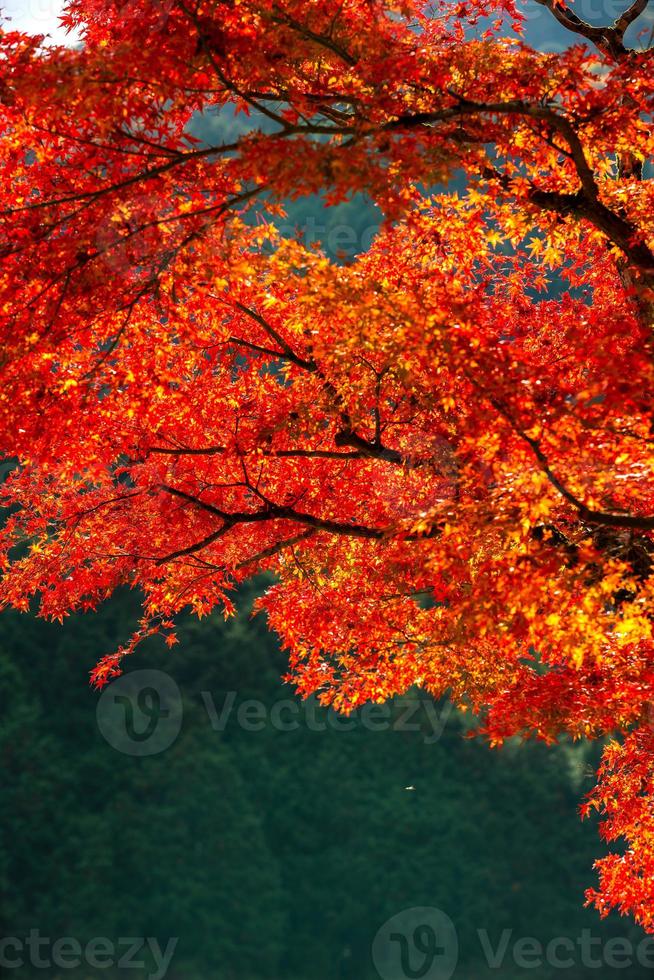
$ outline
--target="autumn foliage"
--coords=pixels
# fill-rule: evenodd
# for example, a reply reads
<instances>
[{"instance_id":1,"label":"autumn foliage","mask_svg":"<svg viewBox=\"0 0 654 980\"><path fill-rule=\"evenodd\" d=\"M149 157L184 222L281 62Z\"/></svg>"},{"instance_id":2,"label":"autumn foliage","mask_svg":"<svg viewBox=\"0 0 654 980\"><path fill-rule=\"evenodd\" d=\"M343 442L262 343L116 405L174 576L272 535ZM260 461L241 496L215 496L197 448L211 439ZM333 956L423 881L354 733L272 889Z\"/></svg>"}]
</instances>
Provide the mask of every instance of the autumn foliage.
<instances>
[{"instance_id":1,"label":"autumn foliage","mask_svg":"<svg viewBox=\"0 0 654 980\"><path fill-rule=\"evenodd\" d=\"M265 570L277 577L259 603L288 648L296 688L346 711L366 700L383 700L415 684L478 712L493 743L514 735L601 737L615 732L587 807L601 811L608 840L627 840L627 850L599 862L600 889L590 897L603 912L616 905L654 929L654 734L649 713L654 694L654 183L647 168L654 154L654 60L645 35L647 0L636 0L612 26L588 25L560 0L543 0L543 13L570 31L567 50L542 54L523 39L523 7L508 0L424 3L375 0L71 0L65 18L82 33L83 46L62 50L10 31L1 37L0 237L1 447L12 469L3 485L0 602L54 618L96 606L124 583L143 591L144 618L124 648L101 659L92 679L104 685L143 636L159 631L172 644L176 613L225 607L237 583ZM335 204L364 190L386 218L370 250L343 264L274 230L286 200L321 191ZM189 134L194 113L249 113L250 129L231 143L205 145Z\"/></svg>"}]
</instances>

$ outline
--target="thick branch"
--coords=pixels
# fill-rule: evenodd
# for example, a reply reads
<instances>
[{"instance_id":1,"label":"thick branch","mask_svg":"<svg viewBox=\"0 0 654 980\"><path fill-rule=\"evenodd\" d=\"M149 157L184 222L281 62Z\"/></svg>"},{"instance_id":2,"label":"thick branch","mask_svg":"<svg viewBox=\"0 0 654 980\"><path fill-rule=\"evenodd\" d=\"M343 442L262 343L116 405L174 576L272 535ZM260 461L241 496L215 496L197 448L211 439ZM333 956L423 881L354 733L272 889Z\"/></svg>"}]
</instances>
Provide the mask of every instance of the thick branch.
<instances>
[{"instance_id":1,"label":"thick branch","mask_svg":"<svg viewBox=\"0 0 654 980\"><path fill-rule=\"evenodd\" d=\"M539 4L548 8L555 18L564 28L585 38L593 43L601 50L610 54L615 58L619 57L626 52L622 40L623 31L619 33L616 27L596 27L583 20L568 6L558 0L535 0Z\"/></svg>"},{"instance_id":2,"label":"thick branch","mask_svg":"<svg viewBox=\"0 0 654 980\"><path fill-rule=\"evenodd\" d=\"M209 546L221 537L231 529L232 525L226 522L222 527L208 535L199 541L189 546L170 553L156 560L156 564L160 565L180 557L190 555Z\"/></svg>"},{"instance_id":3,"label":"thick branch","mask_svg":"<svg viewBox=\"0 0 654 980\"><path fill-rule=\"evenodd\" d=\"M299 449L277 450L263 449L262 455L275 458L311 458L345 460L359 460L367 458L368 454L361 452L341 452L333 450L307 449L297 448ZM178 448L152 447L147 451L150 453L179 456L189 455L193 456L216 455L221 455L229 451L224 447L216 446L214 447L190 448Z\"/></svg>"},{"instance_id":4,"label":"thick branch","mask_svg":"<svg viewBox=\"0 0 654 980\"><path fill-rule=\"evenodd\" d=\"M571 122L550 106L531 103L516 99L493 103L479 103L454 94L457 101L457 105L430 112L417 113L407 116L401 116L385 125L384 129L391 130L410 128L456 119L464 115L520 115L544 121L561 134L568 144L583 189L590 198L596 198L599 194L592 169L586 158L582 143Z\"/></svg>"},{"instance_id":5,"label":"thick branch","mask_svg":"<svg viewBox=\"0 0 654 980\"><path fill-rule=\"evenodd\" d=\"M622 37L628 27L646 10L649 0L634 0L630 7L614 22L614 28Z\"/></svg>"},{"instance_id":6,"label":"thick branch","mask_svg":"<svg viewBox=\"0 0 654 980\"><path fill-rule=\"evenodd\" d=\"M627 29L647 8L649 0L634 0L628 9L609 26L596 27L581 19L566 3L559 0L535 0L539 4L548 8L555 18L564 28L585 38L593 43L603 52L608 54L616 61L627 55L628 51L624 44L624 35Z\"/></svg>"},{"instance_id":7,"label":"thick branch","mask_svg":"<svg viewBox=\"0 0 654 980\"><path fill-rule=\"evenodd\" d=\"M336 535L371 540L383 540L388 538L395 532L393 527L375 528L360 524L337 521L295 510L294 508L270 503L264 508L251 512L228 512L193 495L168 485L161 485L160 489L192 504L220 519L222 523L221 528L214 533L218 536L226 530L239 524L257 523L278 520L287 520L292 522ZM438 536L441 530L435 526L431 531L424 535L412 534L406 535L406 541ZM206 547L205 540L190 548L196 551L198 547Z\"/></svg>"},{"instance_id":8,"label":"thick branch","mask_svg":"<svg viewBox=\"0 0 654 980\"><path fill-rule=\"evenodd\" d=\"M193 504L219 518L224 524L232 527L238 524L266 522L273 520L288 520L334 534L360 538L380 540L386 536L386 531L379 528L371 528L360 524L335 521L295 510L290 507L271 504L260 510L251 512L231 512L225 511L193 495L167 485L162 485L161 490Z\"/></svg>"},{"instance_id":9,"label":"thick branch","mask_svg":"<svg viewBox=\"0 0 654 980\"><path fill-rule=\"evenodd\" d=\"M264 549L256 554L239 562L235 567L236 570L240 570L248 565L273 557L287 548L295 545L314 536L316 532L313 528L305 531L286 539L277 542L269 547Z\"/></svg>"},{"instance_id":10,"label":"thick branch","mask_svg":"<svg viewBox=\"0 0 654 980\"><path fill-rule=\"evenodd\" d=\"M339 446L350 446L355 447L360 450L360 456L379 459L399 465L410 462L398 451L364 439L352 431L341 431L336 434L334 441Z\"/></svg>"},{"instance_id":11,"label":"thick branch","mask_svg":"<svg viewBox=\"0 0 654 980\"><path fill-rule=\"evenodd\" d=\"M534 189L530 195L530 200L539 207L548 210L552 210L564 216L576 213L590 222L621 250L629 261L636 267L650 280L654 278L654 255L645 243L637 241L637 230L632 224L611 210L598 199L590 201L581 194L562 194Z\"/></svg>"},{"instance_id":12,"label":"thick branch","mask_svg":"<svg viewBox=\"0 0 654 980\"><path fill-rule=\"evenodd\" d=\"M608 208L599 198L599 190L594 174L586 157L583 145L571 121L562 116L551 107L526 103L520 100L492 103L477 103L458 97L458 105L435 111L399 117L386 125L385 129L394 130L425 126L441 121L449 121L464 115L521 115L542 121L562 135L568 145L570 156L574 163L581 186L578 192L570 194L533 189L529 199L539 207L562 214L577 213L590 222L620 248L631 263L642 271L649 280L654 280L654 255L644 242L638 242L638 230L628 221ZM510 181L505 186L510 190Z\"/></svg>"}]
</instances>

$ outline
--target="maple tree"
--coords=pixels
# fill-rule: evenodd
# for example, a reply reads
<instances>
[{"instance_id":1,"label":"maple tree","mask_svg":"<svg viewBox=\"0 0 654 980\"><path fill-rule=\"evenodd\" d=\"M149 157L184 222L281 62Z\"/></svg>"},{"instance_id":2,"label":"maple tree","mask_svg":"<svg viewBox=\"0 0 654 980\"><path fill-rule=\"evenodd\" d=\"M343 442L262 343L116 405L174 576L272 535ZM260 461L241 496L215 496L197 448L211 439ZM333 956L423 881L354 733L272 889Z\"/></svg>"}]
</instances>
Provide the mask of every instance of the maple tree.
<instances>
[{"instance_id":1,"label":"maple tree","mask_svg":"<svg viewBox=\"0 0 654 980\"><path fill-rule=\"evenodd\" d=\"M0 602L52 618L95 607L123 583L143 591L144 619L122 649L101 659L92 678L100 686L120 672L120 659L154 631L174 643L174 614L231 607L229 593L243 580L266 569L277 577L259 603L287 647L295 686L342 710L393 696L415 684L479 712L488 738L625 735L607 747L597 787L584 807L601 811L607 840L627 839L627 850L599 861L600 887L588 896L603 913L615 906L654 929L654 741L649 708L654 687L654 414L654 182L646 176L653 153L654 65L646 35L627 45L649 3L634 0L611 26L588 24L561 0L541 0L542 10L570 32L570 46L553 54L537 50L524 39L524 5L508 0L426 3L376 0L70 0L64 18L84 42L77 48L46 47L40 39L6 30L2 37L0 172L2 176L0 302L2 451L13 466L4 484ZM274 228L286 200L323 191L330 205L364 190L386 218L370 249L344 265ZM208 146L191 135L193 116L215 110L253 114L250 131L228 143ZM451 178L463 174L465 188L454 192Z\"/></svg>"}]
</instances>

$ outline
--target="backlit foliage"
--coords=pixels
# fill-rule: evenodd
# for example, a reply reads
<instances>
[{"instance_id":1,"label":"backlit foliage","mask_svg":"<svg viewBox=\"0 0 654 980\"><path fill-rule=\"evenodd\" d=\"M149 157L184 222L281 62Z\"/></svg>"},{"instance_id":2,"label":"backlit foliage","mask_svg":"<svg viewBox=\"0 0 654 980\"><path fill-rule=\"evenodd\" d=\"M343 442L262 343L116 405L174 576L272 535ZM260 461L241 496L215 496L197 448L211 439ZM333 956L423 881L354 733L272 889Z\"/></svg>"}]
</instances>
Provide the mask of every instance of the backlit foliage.
<instances>
[{"instance_id":1,"label":"backlit foliage","mask_svg":"<svg viewBox=\"0 0 654 980\"><path fill-rule=\"evenodd\" d=\"M604 814L607 839L627 839L628 851L600 861L601 889L588 897L604 912L614 905L654 927L654 746L649 709L654 691L654 404L654 185L646 169L654 154L654 60L646 36L626 44L647 13L647 0L636 0L611 27L589 26L560 0L541 3L571 34L566 51L542 54L523 40L523 6L508 0L428 3L373 0L71 0L65 17L84 39L79 49L50 48L14 32L1 36L0 399L3 450L13 469L3 485L0 602L57 619L75 609L92 609L123 584L143 590L144 618L124 648L101 659L92 680L104 685L143 636L159 631L173 644L175 614L231 607L229 595L239 582L266 569L277 577L260 604L287 646L295 686L343 710L419 686L479 711L488 738L627 735L609 747L589 806ZM331 205L364 190L386 219L371 248L346 265L274 230L285 200L322 191ZM247 135L209 147L189 135L196 112L249 113Z\"/></svg>"}]
</instances>

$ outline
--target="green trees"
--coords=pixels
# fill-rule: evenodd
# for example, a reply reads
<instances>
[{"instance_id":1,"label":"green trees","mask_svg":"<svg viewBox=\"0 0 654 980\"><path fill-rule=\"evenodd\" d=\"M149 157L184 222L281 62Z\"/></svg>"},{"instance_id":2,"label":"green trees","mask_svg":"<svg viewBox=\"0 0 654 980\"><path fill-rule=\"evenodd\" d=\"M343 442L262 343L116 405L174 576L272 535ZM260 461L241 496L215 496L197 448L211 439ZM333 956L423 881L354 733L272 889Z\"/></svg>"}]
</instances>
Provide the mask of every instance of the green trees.
<instances>
[{"instance_id":1,"label":"green trees","mask_svg":"<svg viewBox=\"0 0 654 980\"><path fill-rule=\"evenodd\" d=\"M200 969L222 976L237 976L244 966L252 976L270 976L281 951L284 904L277 861L266 845L262 818L229 747L207 727L189 723L166 752L146 758L121 755L104 741L95 723L95 699L86 688L80 663L92 662L94 643L126 613L132 597L124 596L105 616L58 631L28 619L3 618L0 691L4 710L0 741L6 777L2 801L5 829L0 856L4 936L23 936L36 927L43 937L73 936L84 945L93 937L156 936L164 948L170 937L179 937L174 963L178 976L196 975ZM43 670L36 695L29 695L20 654L25 643L31 646ZM71 652L75 658L78 683L71 688L64 676Z\"/></svg>"},{"instance_id":2,"label":"green trees","mask_svg":"<svg viewBox=\"0 0 654 980\"><path fill-rule=\"evenodd\" d=\"M153 936L164 949L170 937L179 937L168 975L175 980L220 980L374 978L370 946L381 923L402 909L423 904L443 909L456 924L460 948L459 978L483 976L484 963L477 930L486 930L495 949L505 928L514 936L576 936L589 927L595 936L625 935L624 923L598 924L592 913L578 909L583 888L590 878L595 834L576 817L585 750L513 745L493 754L477 741L464 738L465 718L421 700L344 719L311 704L301 707L279 680L284 661L262 619L247 620L252 593L241 595L241 615L231 620L188 621L182 632L183 657L153 644L129 670L162 670L174 678L183 701L182 729L166 750L152 756L123 755L105 741L96 720L97 695L89 692L85 675L100 648L111 644L137 600L126 592L95 617L76 617L61 628L11 614L0 618L0 757L3 765L0 883L3 936L25 936L33 928L52 939L71 935L83 944L93 937ZM524 976L507 956L497 980Z\"/></svg>"}]
</instances>

